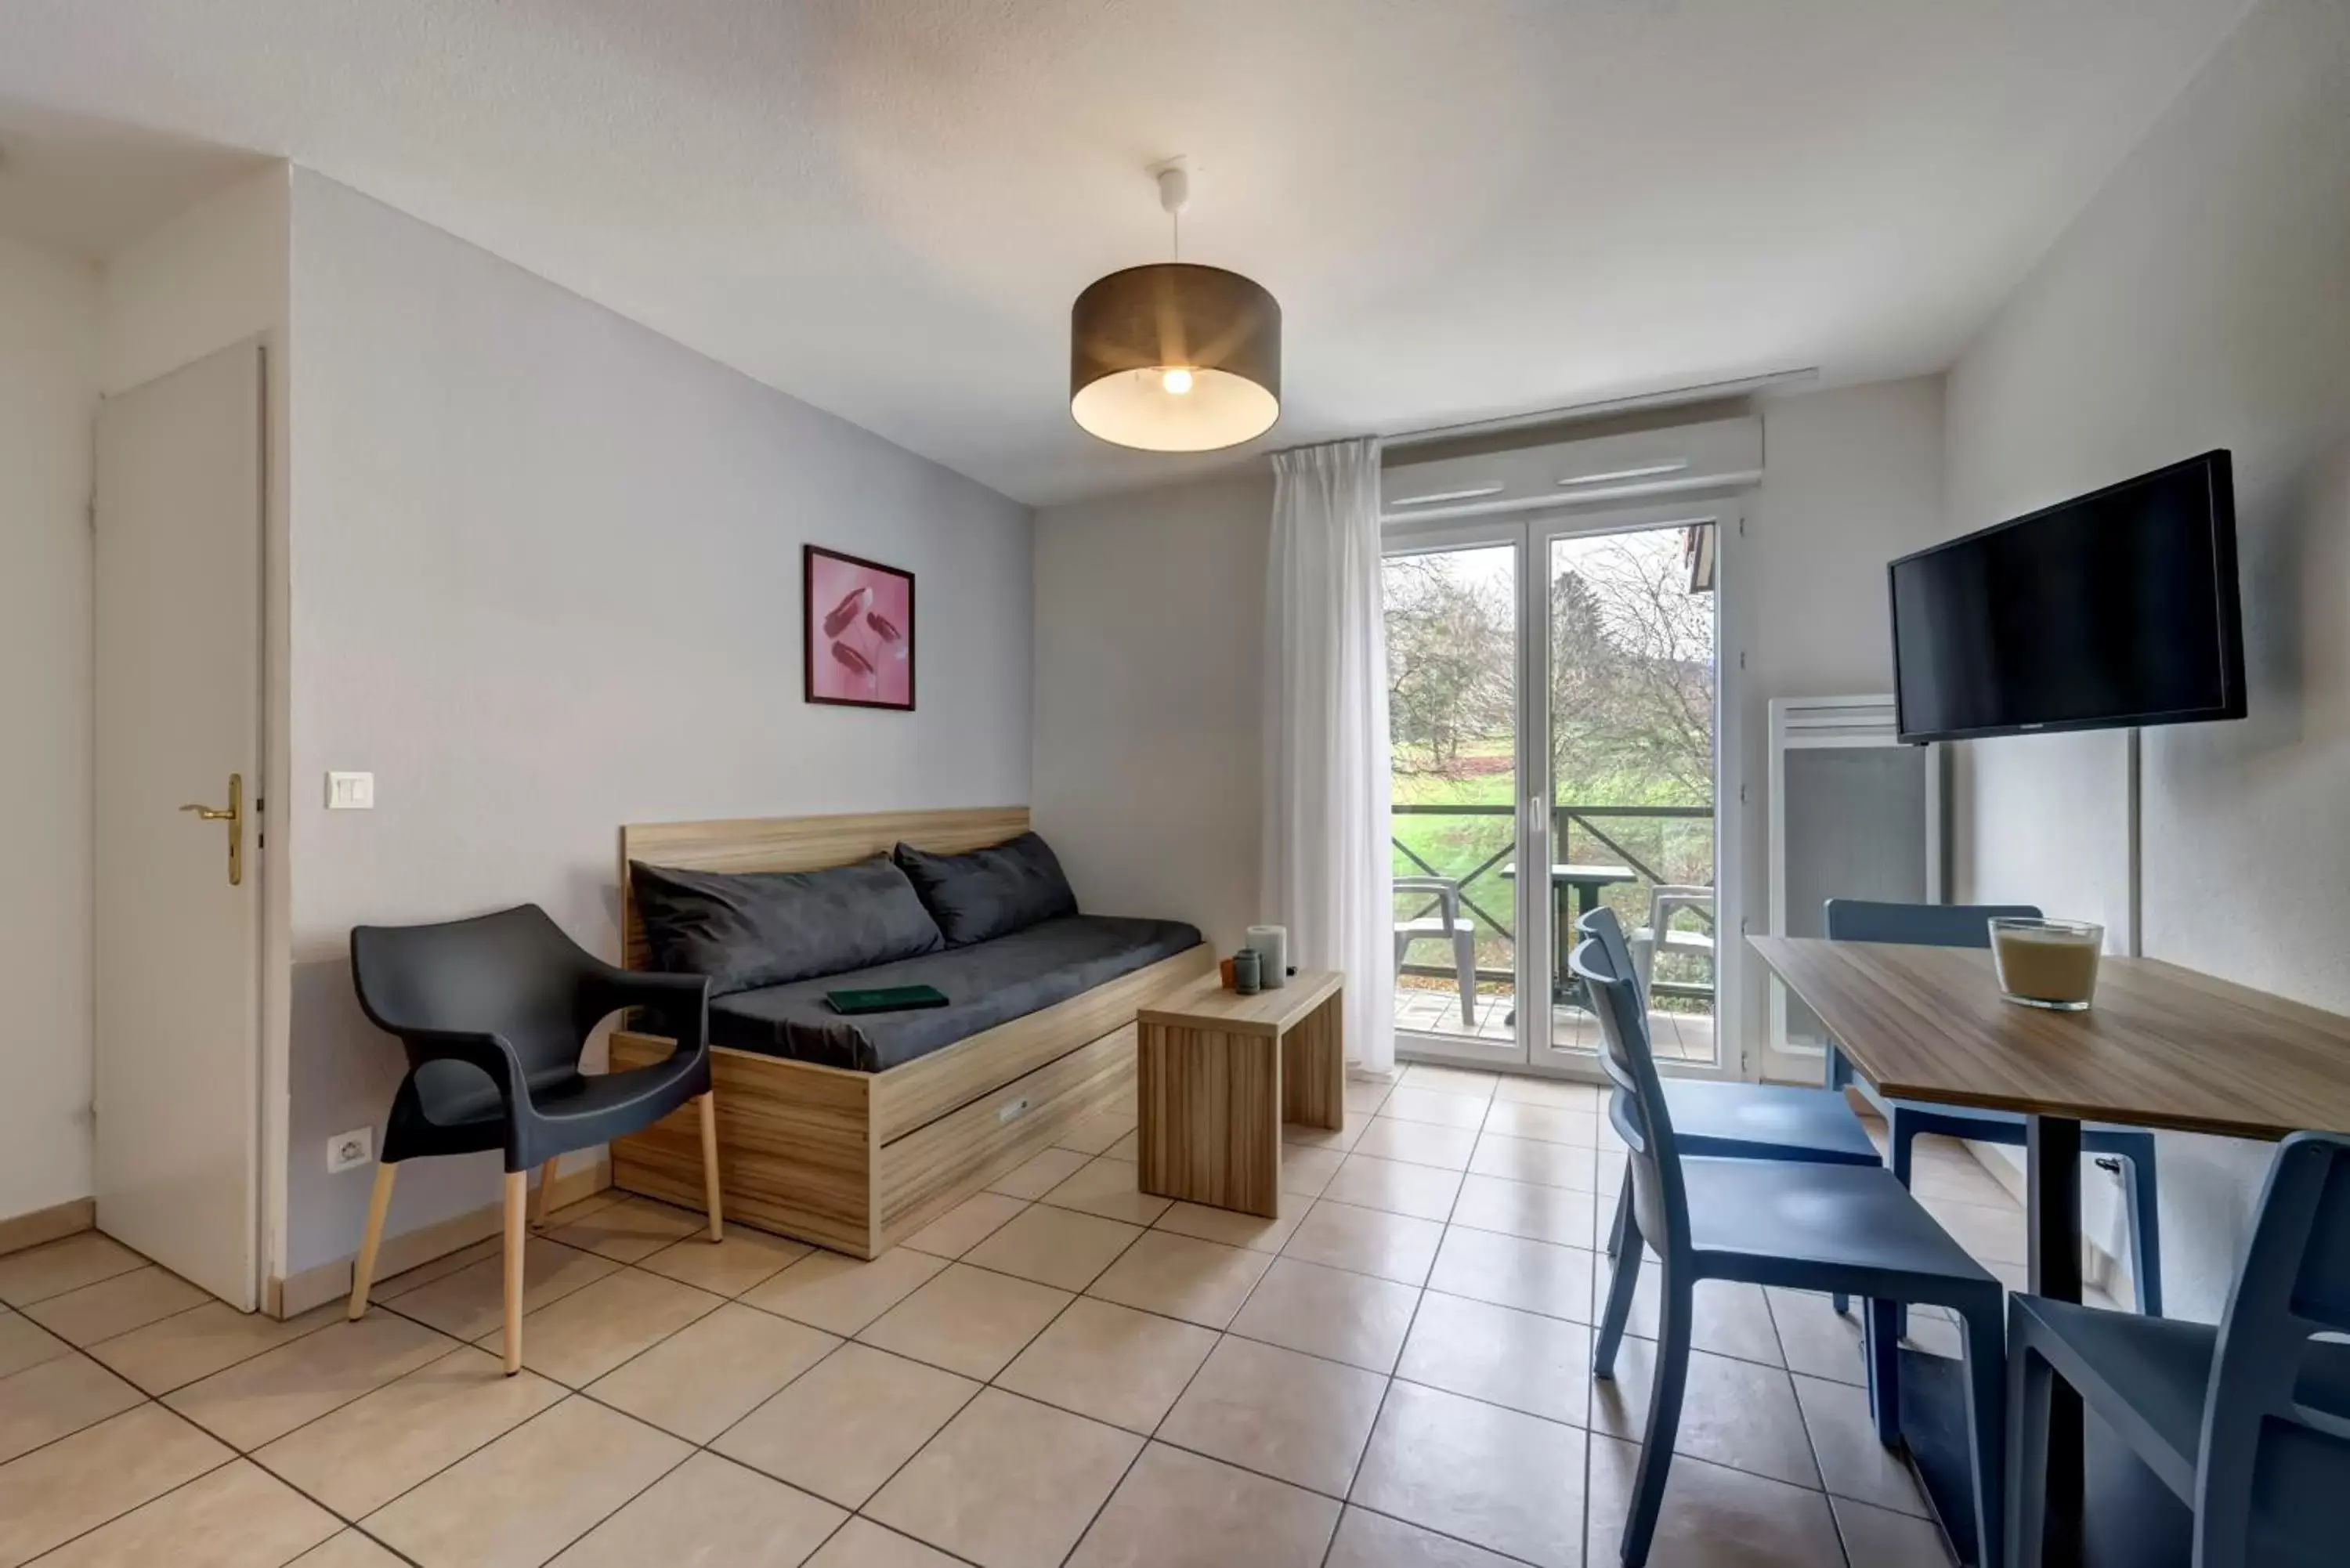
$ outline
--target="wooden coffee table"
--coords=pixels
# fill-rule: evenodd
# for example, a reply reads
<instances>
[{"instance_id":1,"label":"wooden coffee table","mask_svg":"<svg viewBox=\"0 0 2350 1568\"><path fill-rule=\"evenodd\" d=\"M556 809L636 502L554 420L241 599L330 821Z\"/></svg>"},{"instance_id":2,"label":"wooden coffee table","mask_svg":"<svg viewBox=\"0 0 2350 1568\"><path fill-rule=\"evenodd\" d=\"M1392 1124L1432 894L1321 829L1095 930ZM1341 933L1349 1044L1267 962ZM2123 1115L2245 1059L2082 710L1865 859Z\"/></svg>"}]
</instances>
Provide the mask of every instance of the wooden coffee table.
<instances>
[{"instance_id":1,"label":"wooden coffee table","mask_svg":"<svg viewBox=\"0 0 2350 1568\"><path fill-rule=\"evenodd\" d=\"M1147 1193L1269 1217L1278 1214L1283 1121L1334 1129L1344 1127L1344 1045L1342 976L1336 971L1307 971L1290 977L1285 986L1246 997L1222 989L1213 972L1138 1012L1139 1189Z\"/></svg>"}]
</instances>

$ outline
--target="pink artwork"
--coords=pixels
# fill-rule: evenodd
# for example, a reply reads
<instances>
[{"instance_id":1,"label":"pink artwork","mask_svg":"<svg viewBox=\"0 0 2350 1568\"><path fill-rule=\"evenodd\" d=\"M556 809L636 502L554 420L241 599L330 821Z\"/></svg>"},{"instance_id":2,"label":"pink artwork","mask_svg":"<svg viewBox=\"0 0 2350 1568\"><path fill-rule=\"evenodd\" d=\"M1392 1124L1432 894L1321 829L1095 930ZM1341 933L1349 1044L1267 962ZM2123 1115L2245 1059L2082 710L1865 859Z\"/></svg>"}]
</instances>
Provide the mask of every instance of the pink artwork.
<instances>
[{"instance_id":1,"label":"pink artwork","mask_svg":"<svg viewBox=\"0 0 2350 1568\"><path fill-rule=\"evenodd\" d=\"M910 711L915 707L914 576L910 573L810 545L804 547L804 608L806 629L806 701Z\"/></svg>"}]
</instances>

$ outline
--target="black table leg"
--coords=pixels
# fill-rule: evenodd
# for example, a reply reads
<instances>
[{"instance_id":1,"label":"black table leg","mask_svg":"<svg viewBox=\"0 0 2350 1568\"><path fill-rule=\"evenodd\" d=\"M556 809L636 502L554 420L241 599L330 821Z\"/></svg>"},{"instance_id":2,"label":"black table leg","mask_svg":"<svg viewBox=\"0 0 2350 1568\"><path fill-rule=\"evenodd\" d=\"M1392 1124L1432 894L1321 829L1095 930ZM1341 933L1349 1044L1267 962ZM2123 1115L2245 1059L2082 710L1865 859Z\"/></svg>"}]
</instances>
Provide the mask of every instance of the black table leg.
<instances>
[{"instance_id":1,"label":"black table leg","mask_svg":"<svg viewBox=\"0 0 2350 1568\"><path fill-rule=\"evenodd\" d=\"M2073 1303L2082 1300L2080 1210L2081 1125L2076 1119L2034 1116L2028 1118L2028 1251L2031 1290L2033 1293ZM2061 1378L2055 1380L2050 1405L2045 1477L2045 1562L2059 1565L2082 1562L2085 1457L2083 1407L2078 1394Z\"/></svg>"}]
</instances>

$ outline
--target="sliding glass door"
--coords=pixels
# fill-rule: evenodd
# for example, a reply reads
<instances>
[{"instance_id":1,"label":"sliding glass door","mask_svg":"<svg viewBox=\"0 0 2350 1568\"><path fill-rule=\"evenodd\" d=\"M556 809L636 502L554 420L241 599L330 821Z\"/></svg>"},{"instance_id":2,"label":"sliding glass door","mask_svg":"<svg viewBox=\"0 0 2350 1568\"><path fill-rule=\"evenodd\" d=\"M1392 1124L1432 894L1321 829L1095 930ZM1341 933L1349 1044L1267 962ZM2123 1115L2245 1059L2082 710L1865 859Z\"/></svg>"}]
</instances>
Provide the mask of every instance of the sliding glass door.
<instances>
[{"instance_id":1,"label":"sliding glass door","mask_svg":"<svg viewBox=\"0 0 2350 1568\"><path fill-rule=\"evenodd\" d=\"M1605 904L1629 935L1651 999L1651 1036L1659 1055L1684 1073L1736 1070L1716 1015L1736 962L1717 840L1723 703L1720 665L1724 535L1737 527L1734 503L1455 522L1419 522L1389 531L1386 581L1393 772L1398 1051L1411 1057L1595 1075L1597 1027L1567 967L1576 919Z\"/></svg>"}]
</instances>

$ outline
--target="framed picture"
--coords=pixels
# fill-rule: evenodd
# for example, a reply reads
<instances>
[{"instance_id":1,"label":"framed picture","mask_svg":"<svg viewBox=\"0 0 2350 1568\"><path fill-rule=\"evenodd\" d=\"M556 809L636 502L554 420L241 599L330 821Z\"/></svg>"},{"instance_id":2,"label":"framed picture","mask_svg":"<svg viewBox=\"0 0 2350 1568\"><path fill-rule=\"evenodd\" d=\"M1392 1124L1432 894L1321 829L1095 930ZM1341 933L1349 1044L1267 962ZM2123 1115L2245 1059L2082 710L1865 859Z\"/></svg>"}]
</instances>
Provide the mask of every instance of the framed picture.
<instances>
[{"instance_id":1,"label":"framed picture","mask_svg":"<svg viewBox=\"0 0 2350 1568\"><path fill-rule=\"evenodd\" d=\"M805 698L807 702L910 711L915 709L915 578L911 573L810 545L804 546Z\"/></svg>"}]
</instances>

